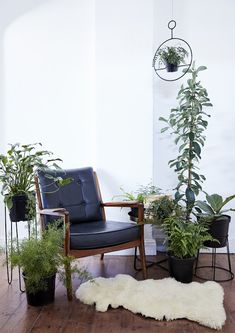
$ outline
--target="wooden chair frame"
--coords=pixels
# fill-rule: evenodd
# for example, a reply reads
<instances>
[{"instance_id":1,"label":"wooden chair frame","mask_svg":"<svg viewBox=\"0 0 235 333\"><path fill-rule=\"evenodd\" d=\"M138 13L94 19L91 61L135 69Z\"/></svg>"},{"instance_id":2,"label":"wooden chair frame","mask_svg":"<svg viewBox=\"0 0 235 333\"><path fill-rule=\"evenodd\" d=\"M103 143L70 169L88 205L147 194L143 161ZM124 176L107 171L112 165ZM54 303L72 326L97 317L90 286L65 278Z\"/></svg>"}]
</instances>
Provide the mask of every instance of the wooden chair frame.
<instances>
[{"instance_id":1,"label":"wooden chair frame","mask_svg":"<svg viewBox=\"0 0 235 333\"><path fill-rule=\"evenodd\" d=\"M146 279L147 277L146 263L144 241L144 226L142 222L144 217L144 205L136 201L109 202L103 203L97 176L95 172L94 173L95 180L101 204L103 221L106 221L105 211L104 207L123 207L138 208L138 224L140 224L141 233L139 239L121 244L117 245L99 248L92 249L76 250L70 250L70 224L69 213L66 209L62 208L58 208L44 209L42 204L42 200L40 190L38 177L35 177L36 194L38 203L38 212L40 215L41 227L43 231L45 228L45 215L48 215L63 218L64 224L65 235L64 236L64 251L65 255L70 255L79 258L100 254L102 260L105 253L136 247L140 248L139 249L140 257L141 261L143 274L143 278ZM71 299L71 295L68 295L68 299Z\"/></svg>"}]
</instances>

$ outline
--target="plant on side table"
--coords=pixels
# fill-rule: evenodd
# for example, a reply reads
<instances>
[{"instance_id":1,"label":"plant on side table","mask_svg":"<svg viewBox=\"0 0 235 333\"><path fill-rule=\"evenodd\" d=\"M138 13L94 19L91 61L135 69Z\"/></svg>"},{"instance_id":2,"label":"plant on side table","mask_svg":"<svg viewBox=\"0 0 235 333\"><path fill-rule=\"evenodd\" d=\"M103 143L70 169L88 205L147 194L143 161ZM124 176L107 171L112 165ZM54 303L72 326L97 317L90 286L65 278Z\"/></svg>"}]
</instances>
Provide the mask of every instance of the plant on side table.
<instances>
[{"instance_id":1,"label":"plant on side table","mask_svg":"<svg viewBox=\"0 0 235 333\"><path fill-rule=\"evenodd\" d=\"M235 194L224 199L221 195L215 194L210 195L206 193L206 201L202 201L200 200L196 201L195 205L195 209L198 215L198 219L206 219L208 224L208 230L210 234L216 241L209 241L204 244L209 247L216 248L224 247L227 245L229 229L229 224L231 220L231 217L225 213L229 211L235 211L232 208L228 209L223 209L225 205L226 205L235 198Z\"/></svg>"}]
</instances>

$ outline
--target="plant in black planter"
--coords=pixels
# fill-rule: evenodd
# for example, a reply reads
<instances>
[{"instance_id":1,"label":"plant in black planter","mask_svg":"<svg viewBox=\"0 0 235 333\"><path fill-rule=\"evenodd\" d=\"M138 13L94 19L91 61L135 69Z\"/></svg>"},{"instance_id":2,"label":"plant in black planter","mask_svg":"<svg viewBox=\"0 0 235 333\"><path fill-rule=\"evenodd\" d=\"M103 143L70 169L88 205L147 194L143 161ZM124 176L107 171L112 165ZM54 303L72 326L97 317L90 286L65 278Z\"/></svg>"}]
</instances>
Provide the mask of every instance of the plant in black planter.
<instances>
[{"instance_id":1,"label":"plant in black planter","mask_svg":"<svg viewBox=\"0 0 235 333\"><path fill-rule=\"evenodd\" d=\"M160 62L164 63L168 72L174 72L178 70L178 67L180 64L185 62L185 57L189 56L188 55L188 53L183 47L179 46L174 47L172 46L167 46L159 50L158 55Z\"/></svg>"},{"instance_id":2,"label":"plant in black planter","mask_svg":"<svg viewBox=\"0 0 235 333\"><path fill-rule=\"evenodd\" d=\"M199 221L201 220L206 220L208 224L209 232L213 238L218 241L207 241L205 244L206 246L214 248L218 248L226 246L228 239L229 225L231 217L225 213L229 211L235 211L232 208L228 209L223 209L225 205L229 203L231 200L235 199L235 195L230 196L224 199L220 195L216 194L210 195L206 194L206 201L197 200L195 204L195 208L197 212Z\"/></svg>"},{"instance_id":3,"label":"plant in black planter","mask_svg":"<svg viewBox=\"0 0 235 333\"><path fill-rule=\"evenodd\" d=\"M34 183L35 169L40 168L42 169L51 166L58 168L56 161L62 161L59 159L49 159L52 153L41 149L41 143L22 145L17 143L11 145L9 150L7 151L6 155L0 154L0 181L2 184L2 190L1 192L4 196L4 200L9 210L11 221L15 222L20 221L32 220L35 216L35 204Z\"/></svg>"},{"instance_id":4,"label":"plant in black planter","mask_svg":"<svg viewBox=\"0 0 235 333\"><path fill-rule=\"evenodd\" d=\"M60 279L66 284L67 282L72 280L66 278L67 274L78 273L79 277L86 278L90 278L89 273L83 269L79 269L76 265L72 267L71 272L66 272L63 268L67 264L72 262L74 258L70 256L65 256L62 249L63 241L63 230L56 224L48 227L42 234L42 237L38 238L36 235L32 235L30 239L25 239L20 243L19 248L16 243L11 246L9 258L13 268L17 266L22 268L28 304L34 306L41 306L53 302L55 293L55 280L56 274L58 271ZM72 285L70 285L71 293L72 296Z\"/></svg>"},{"instance_id":5,"label":"plant in black planter","mask_svg":"<svg viewBox=\"0 0 235 333\"><path fill-rule=\"evenodd\" d=\"M198 222L194 222L186 220L186 213L180 207L175 214L165 219L163 225L167 236L169 256L169 261L170 275L179 281L184 283L188 283L192 282L193 272L193 268L196 257L199 250L204 247L205 242L208 241L213 240L212 236L208 234L206 226Z\"/></svg>"},{"instance_id":6,"label":"plant in black planter","mask_svg":"<svg viewBox=\"0 0 235 333\"><path fill-rule=\"evenodd\" d=\"M179 261L175 260L179 265L181 271L183 272L181 260L187 259L183 265L187 267L191 273L190 280L187 275L187 269L185 268L186 279L181 276L181 281L187 281L191 280L193 275L192 266L197 252L206 240L205 237L210 237L204 233L207 231L205 225L200 226L197 222L193 223L191 219L192 211L195 203L196 197L202 189L201 183L206 179L199 171L198 165L201 158L201 151L205 141L204 131L206 130L208 123L206 119L210 116L203 110L211 105L206 89L202 87L201 83L198 79L199 72L206 69L205 65L196 68L194 63L192 67L188 72L191 76L184 88L183 84L178 94L179 106L171 110L168 120L160 116L160 120L168 124L161 131L162 133L171 129L171 134L175 136L175 142L179 150L179 156L173 160L169 161L170 167L173 167L178 176L178 183L176 187L175 199L176 203L180 203L182 207L177 209L181 213L168 219L167 229L168 247L173 245L171 244L173 237L177 236L182 237L182 239L186 238L184 242L179 244L183 248L187 249L187 253L180 254ZM192 260L189 260L190 252L190 239L193 233L197 250L195 253L192 246ZM178 258L177 251L172 250L173 256ZM172 262L172 258L170 255L169 262L171 268ZM176 234L177 228L178 228L179 235ZM171 239L171 232L175 232L174 233ZM173 227L169 226L171 221ZM173 270L170 271L173 275Z\"/></svg>"}]
</instances>

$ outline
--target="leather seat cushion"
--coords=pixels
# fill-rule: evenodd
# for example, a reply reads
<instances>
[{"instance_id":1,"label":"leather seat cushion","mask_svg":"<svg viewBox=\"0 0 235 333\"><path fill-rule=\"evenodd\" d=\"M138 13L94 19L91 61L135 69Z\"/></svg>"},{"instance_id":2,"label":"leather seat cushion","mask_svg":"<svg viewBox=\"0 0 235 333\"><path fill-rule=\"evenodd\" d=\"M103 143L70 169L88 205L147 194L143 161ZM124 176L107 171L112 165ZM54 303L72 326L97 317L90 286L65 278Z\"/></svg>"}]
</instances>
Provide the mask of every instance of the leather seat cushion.
<instances>
[{"instance_id":1,"label":"leather seat cushion","mask_svg":"<svg viewBox=\"0 0 235 333\"><path fill-rule=\"evenodd\" d=\"M90 249L110 246L117 245L130 241L136 240L140 238L140 227L136 223L108 221L95 221L93 222L81 222L78 224L75 223L70 225L70 249Z\"/></svg>"}]
</instances>

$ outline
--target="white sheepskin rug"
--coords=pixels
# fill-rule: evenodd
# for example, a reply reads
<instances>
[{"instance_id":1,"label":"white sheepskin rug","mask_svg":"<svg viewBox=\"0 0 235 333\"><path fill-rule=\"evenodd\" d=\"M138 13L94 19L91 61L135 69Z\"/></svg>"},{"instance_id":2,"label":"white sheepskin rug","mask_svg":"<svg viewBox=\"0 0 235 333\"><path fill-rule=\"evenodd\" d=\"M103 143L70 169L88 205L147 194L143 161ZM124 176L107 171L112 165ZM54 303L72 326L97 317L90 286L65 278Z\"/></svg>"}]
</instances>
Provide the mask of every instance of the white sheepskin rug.
<instances>
[{"instance_id":1,"label":"white sheepskin rug","mask_svg":"<svg viewBox=\"0 0 235 333\"><path fill-rule=\"evenodd\" d=\"M106 312L110 304L111 308L117 308L121 306L135 313L139 313L146 317L150 317L159 320L171 320L185 318L199 323L214 329L221 329L226 319L226 314L223 305L224 290L218 283L211 281L203 283L193 282L189 284L185 284L178 282L172 278L167 278L160 280L150 279L139 281L128 275L120 274L113 278L105 278L99 277L80 285L76 292L76 297L82 302L89 305L96 304L96 311Z\"/></svg>"}]
</instances>

